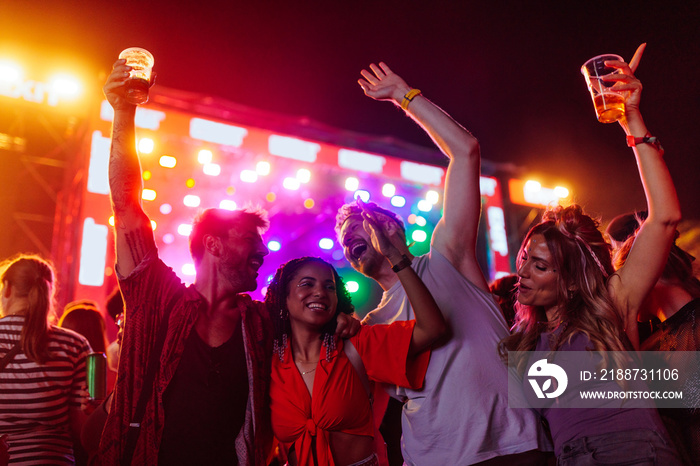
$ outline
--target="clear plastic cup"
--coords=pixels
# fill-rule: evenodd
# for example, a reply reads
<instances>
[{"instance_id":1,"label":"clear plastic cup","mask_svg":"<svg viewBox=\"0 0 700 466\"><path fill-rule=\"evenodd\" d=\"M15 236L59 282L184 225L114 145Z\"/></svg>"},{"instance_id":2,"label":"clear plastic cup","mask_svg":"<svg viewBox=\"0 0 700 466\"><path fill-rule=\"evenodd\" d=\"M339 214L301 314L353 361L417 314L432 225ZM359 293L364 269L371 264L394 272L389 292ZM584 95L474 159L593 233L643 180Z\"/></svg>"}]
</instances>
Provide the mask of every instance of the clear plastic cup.
<instances>
[{"instance_id":1,"label":"clear plastic cup","mask_svg":"<svg viewBox=\"0 0 700 466\"><path fill-rule=\"evenodd\" d=\"M154 63L154 57L150 52L142 48L134 47L123 50L119 55L119 59L126 59L126 64L132 67L129 78L126 83L125 95L128 102L135 105L143 104L148 102L148 93L150 85L152 70Z\"/></svg>"},{"instance_id":2,"label":"clear plastic cup","mask_svg":"<svg viewBox=\"0 0 700 466\"><path fill-rule=\"evenodd\" d=\"M611 89L615 82L601 80L602 76L608 75L612 73L620 73L621 71L615 68L606 66L604 62L613 60L624 61L621 56L614 54L604 54L592 58L585 62L581 68L581 72L584 76L591 96L598 121L605 123L612 123L623 118L625 113L625 104L627 97L627 93L615 91Z\"/></svg>"}]
</instances>

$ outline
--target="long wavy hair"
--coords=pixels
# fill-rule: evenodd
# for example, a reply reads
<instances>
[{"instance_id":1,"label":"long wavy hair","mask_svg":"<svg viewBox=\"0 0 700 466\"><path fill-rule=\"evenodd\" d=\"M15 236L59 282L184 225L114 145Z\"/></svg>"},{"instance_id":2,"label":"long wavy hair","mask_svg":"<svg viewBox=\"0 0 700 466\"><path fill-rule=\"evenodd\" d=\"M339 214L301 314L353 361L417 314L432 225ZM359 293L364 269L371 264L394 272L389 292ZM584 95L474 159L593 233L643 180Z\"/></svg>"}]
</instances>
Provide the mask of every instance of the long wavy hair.
<instances>
[{"instance_id":1,"label":"long wavy hair","mask_svg":"<svg viewBox=\"0 0 700 466\"><path fill-rule=\"evenodd\" d=\"M614 273L611 257L611 247L598 229L599 222L584 213L580 206L572 205L567 207L557 206L546 211L541 222L530 230L522 243L517 260L518 269L522 266L524 249L533 235L540 234L544 237L559 277L557 295L557 301L562 329L557 340L550 349L554 351L558 349L578 331L590 339L595 351L625 351L631 347L624 334L623 324L608 290L607 281ZM543 308L524 305L518 302L512 334L500 341L499 350L502 358L507 359L507 351L533 351L542 332L551 328ZM518 369L523 370L527 361L517 361Z\"/></svg>"},{"instance_id":2,"label":"long wavy hair","mask_svg":"<svg viewBox=\"0 0 700 466\"><path fill-rule=\"evenodd\" d=\"M342 279L332 265L318 257L302 257L291 260L279 267L268 287L265 298L265 302L273 324L274 336L274 348L281 361L291 333L291 327L289 317L289 311L286 304L289 293L289 284L299 269L310 263L317 263L327 265L332 271L336 284L336 293L338 304L334 317L323 327L321 338L326 342L330 341L335 333L337 322L336 318L340 313L353 314L355 310L348 292Z\"/></svg>"},{"instance_id":3,"label":"long wavy hair","mask_svg":"<svg viewBox=\"0 0 700 466\"><path fill-rule=\"evenodd\" d=\"M0 265L1 274L0 279L3 289L3 294L7 285L11 286L14 299L26 298L27 305L23 312L25 322L20 335L20 344L22 351L29 360L39 364L45 363L49 358L49 350L48 345L50 324L49 319L53 317L54 285L55 274L52 264L38 256L24 254L8 260Z\"/></svg>"}]
</instances>

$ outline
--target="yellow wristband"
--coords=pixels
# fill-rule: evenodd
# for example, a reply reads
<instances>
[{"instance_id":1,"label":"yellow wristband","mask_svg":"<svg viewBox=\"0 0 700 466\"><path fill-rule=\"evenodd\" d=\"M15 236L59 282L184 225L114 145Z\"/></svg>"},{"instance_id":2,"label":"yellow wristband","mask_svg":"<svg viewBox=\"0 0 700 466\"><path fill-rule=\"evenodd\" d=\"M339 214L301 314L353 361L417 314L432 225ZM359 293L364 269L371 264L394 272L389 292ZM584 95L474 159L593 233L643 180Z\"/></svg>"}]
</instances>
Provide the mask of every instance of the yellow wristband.
<instances>
[{"instance_id":1,"label":"yellow wristband","mask_svg":"<svg viewBox=\"0 0 700 466\"><path fill-rule=\"evenodd\" d=\"M407 93L406 93L403 99L401 105L402 110L406 110L411 101L417 96L421 94L421 91L417 89L412 89Z\"/></svg>"}]
</instances>

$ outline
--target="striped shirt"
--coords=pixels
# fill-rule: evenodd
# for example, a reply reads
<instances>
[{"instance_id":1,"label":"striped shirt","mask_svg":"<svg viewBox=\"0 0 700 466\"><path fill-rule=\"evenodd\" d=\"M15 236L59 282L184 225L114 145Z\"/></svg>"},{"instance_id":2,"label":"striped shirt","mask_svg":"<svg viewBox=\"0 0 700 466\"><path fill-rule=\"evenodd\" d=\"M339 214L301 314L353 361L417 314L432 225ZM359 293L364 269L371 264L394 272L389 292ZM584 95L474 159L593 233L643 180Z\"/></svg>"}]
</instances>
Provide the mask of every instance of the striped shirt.
<instances>
[{"instance_id":1,"label":"striped shirt","mask_svg":"<svg viewBox=\"0 0 700 466\"><path fill-rule=\"evenodd\" d=\"M74 463L69 408L80 406L86 385L85 380L85 357L91 350L87 340L76 332L52 326L49 332L49 348L50 360L42 365L32 362L20 351L0 373L0 435L8 434L10 465L65 465ZM0 319L0 359L19 341L24 321L24 316L8 316Z\"/></svg>"}]
</instances>

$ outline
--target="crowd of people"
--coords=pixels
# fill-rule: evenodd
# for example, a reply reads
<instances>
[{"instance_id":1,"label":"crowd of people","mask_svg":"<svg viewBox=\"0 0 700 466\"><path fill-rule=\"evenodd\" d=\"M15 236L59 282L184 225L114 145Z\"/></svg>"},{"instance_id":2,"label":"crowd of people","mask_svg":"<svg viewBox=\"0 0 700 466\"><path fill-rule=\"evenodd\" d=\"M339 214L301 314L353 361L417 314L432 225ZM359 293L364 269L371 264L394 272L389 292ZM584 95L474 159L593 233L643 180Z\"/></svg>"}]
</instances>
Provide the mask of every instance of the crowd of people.
<instances>
[{"instance_id":1,"label":"crowd of people","mask_svg":"<svg viewBox=\"0 0 700 466\"><path fill-rule=\"evenodd\" d=\"M630 62L605 62L619 72L605 77L612 88L628 94L621 126L636 158L647 202L644 215L624 216L624 234L608 229L616 248L579 205L552 207L526 235L517 257L517 274L490 286L477 261L477 234L481 210L479 142L472 134L383 63L361 71L360 86L369 98L394 103L419 125L449 160L445 181L443 214L434 230L429 252L417 257L410 253L402 220L391 210L359 200L339 207L335 230L349 265L381 286L382 301L359 322L343 280L332 265L319 258L301 257L279 266L262 303L245 294L258 288L257 273L269 251L262 237L269 223L263 210L206 209L194 220L189 242L197 279L187 287L160 258L150 221L141 204L142 177L136 145L135 106L125 100L124 89L131 67L117 60L103 90L114 113L109 169L120 299L110 314L124 328L117 342L107 344L104 319L96 303L83 301L69 304L58 327L50 324L55 278L49 260L23 254L5 263L0 278L0 464L213 464L318 466L431 465L482 465L700 464L700 412L691 402L683 409L660 411L653 407L577 408L510 408L509 373L515 369L526 393L525 369L535 361L529 352L579 352L697 351L700 336L695 317L700 308L700 283L692 272L692 257L674 244L681 211L661 147L645 126L639 109L642 85L634 75L645 46L641 46ZM85 363L90 351L107 352L117 373L112 392L100 406L87 402ZM653 332L640 332L639 320L656 319ZM399 445L392 434L384 438L378 426L401 432ZM700 385L696 378L682 387L697 395ZM401 402L398 414L386 407Z\"/></svg>"}]
</instances>

